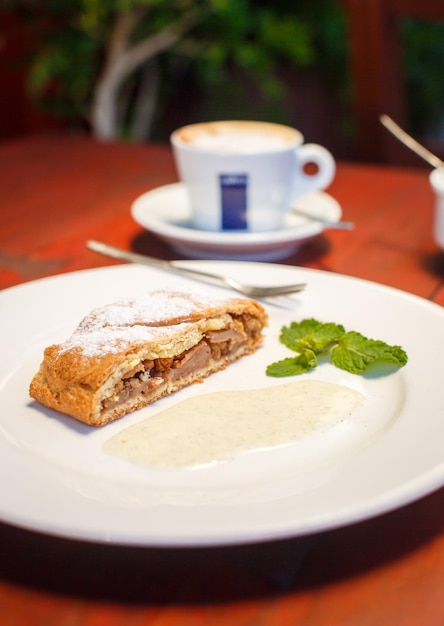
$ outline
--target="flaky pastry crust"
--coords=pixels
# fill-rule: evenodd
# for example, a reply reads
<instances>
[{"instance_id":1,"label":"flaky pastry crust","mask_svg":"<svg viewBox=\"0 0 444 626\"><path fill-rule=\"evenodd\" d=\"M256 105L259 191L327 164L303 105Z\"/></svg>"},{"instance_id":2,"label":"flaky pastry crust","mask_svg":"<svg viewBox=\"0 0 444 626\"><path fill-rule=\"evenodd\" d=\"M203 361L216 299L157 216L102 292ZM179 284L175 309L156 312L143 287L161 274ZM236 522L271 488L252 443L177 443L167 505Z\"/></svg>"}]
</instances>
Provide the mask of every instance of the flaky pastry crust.
<instances>
[{"instance_id":1,"label":"flaky pastry crust","mask_svg":"<svg viewBox=\"0 0 444 626\"><path fill-rule=\"evenodd\" d=\"M215 299L194 292L174 291L155 291L136 298L96 309L83 319L71 337L63 343L46 347L40 368L30 384L30 396L42 404L91 425L100 426L153 402L190 384L198 382L243 356L254 352L262 342L262 332L267 323L267 313L258 302L239 298Z\"/></svg>"}]
</instances>

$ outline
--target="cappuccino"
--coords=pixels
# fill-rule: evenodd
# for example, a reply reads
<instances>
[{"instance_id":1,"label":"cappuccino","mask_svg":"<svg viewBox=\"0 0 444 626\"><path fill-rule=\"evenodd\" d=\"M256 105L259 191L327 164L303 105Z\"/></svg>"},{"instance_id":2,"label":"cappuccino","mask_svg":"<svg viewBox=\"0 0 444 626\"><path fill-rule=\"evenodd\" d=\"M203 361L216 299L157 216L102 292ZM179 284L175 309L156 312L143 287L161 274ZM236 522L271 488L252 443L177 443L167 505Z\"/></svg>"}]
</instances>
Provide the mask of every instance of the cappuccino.
<instances>
[{"instance_id":1,"label":"cappuccino","mask_svg":"<svg viewBox=\"0 0 444 626\"><path fill-rule=\"evenodd\" d=\"M288 148L294 143L300 143L299 133L295 130L270 123L228 121L230 122L220 122L196 124L181 129L175 133L175 140L192 148L212 152L238 154L247 154L268 152Z\"/></svg>"},{"instance_id":2,"label":"cappuccino","mask_svg":"<svg viewBox=\"0 0 444 626\"><path fill-rule=\"evenodd\" d=\"M311 144L303 144L303 135L297 130L287 126L267 122L247 121L215 121L187 125L172 132L171 140L179 176L187 188L193 226L201 230L216 231L260 232L276 230L282 227L285 217L296 198L307 192L325 188L333 179L335 164L332 155L322 146ZM315 174L310 174L303 168L308 162L317 165Z\"/></svg>"}]
</instances>

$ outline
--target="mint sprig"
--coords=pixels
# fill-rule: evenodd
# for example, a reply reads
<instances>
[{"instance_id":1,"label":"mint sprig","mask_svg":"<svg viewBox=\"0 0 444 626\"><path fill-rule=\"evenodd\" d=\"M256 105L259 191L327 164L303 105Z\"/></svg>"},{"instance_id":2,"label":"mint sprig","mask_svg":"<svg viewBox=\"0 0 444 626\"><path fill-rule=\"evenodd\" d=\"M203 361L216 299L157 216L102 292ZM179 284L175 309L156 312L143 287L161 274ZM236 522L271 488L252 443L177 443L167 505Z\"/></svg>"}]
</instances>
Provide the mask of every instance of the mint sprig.
<instances>
[{"instance_id":1,"label":"mint sprig","mask_svg":"<svg viewBox=\"0 0 444 626\"><path fill-rule=\"evenodd\" d=\"M266 368L266 374L275 377L293 376L307 372L318 366L318 356L329 356L332 363L337 367L355 374L362 374L372 365L378 362L390 363L398 367L403 367L407 362L408 358L406 352L399 346L392 346L380 340L369 339L355 331L346 332L342 325L333 323L326 323L310 318L297 322L293 322L288 326L281 327L280 341L290 349L298 354L294 357L289 357L271 364Z\"/></svg>"}]
</instances>

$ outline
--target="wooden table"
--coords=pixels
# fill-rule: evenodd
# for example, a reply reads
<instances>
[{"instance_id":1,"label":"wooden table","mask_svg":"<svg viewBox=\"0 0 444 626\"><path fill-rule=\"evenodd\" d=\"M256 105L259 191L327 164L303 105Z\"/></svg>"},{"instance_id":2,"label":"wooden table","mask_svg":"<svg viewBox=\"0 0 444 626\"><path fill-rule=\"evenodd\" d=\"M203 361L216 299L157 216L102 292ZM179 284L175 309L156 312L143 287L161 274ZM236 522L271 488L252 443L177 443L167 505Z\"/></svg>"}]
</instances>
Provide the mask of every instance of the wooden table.
<instances>
[{"instance_id":1,"label":"wooden table","mask_svg":"<svg viewBox=\"0 0 444 626\"><path fill-rule=\"evenodd\" d=\"M314 536L250 546L170 549L97 545L50 537L0 524L0 619L2 626L146 626L250 625L273 626L418 626L444 626L444 488L420 501L378 518ZM114 263L86 249L83 242L90 237L166 258L178 258L172 250L139 227L128 213L131 202L145 190L177 180L169 148L163 146L97 143L87 138L57 135L25 138L0 145L0 288L4 288L49 275ZM426 169L407 169L340 163L330 192L341 203L345 218L356 221L355 232L326 231L285 262L359 277L394 286L444 305L444 256L432 239L433 201Z\"/></svg>"}]
</instances>

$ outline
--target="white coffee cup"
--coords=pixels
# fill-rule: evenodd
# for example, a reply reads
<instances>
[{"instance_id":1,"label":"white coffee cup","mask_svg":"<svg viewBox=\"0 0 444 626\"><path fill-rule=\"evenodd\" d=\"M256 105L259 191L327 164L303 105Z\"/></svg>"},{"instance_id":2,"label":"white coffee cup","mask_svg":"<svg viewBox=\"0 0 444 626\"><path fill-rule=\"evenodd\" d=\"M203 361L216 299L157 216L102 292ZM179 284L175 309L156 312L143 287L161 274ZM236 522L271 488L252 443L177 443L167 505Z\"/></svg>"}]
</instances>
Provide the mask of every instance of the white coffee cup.
<instances>
[{"instance_id":1,"label":"white coffee cup","mask_svg":"<svg viewBox=\"0 0 444 626\"><path fill-rule=\"evenodd\" d=\"M435 194L435 204L434 227L434 238L437 244L444 250L444 167L440 167L432 171L430 175L430 182Z\"/></svg>"},{"instance_id":2,"label":"white coffee cup","mask_svg":"<svg viewBox=\"0 0 444 626\"><path fill-rule=\"evenodd\" d=\"M333 181L336 169L334 159L328 150L318 144L304 144L303 135L297 130L284 125L252 121L218 121L188 125L174 131L170 137L180 179L185 185L189 194L193 225L197 229L213 231L239 231L262 232L281 228L286 214L297 198L309 191L324 189ZM316 171L310 175L304 169L307 164L314 164Z\"/></svg>"}]
</instances>

